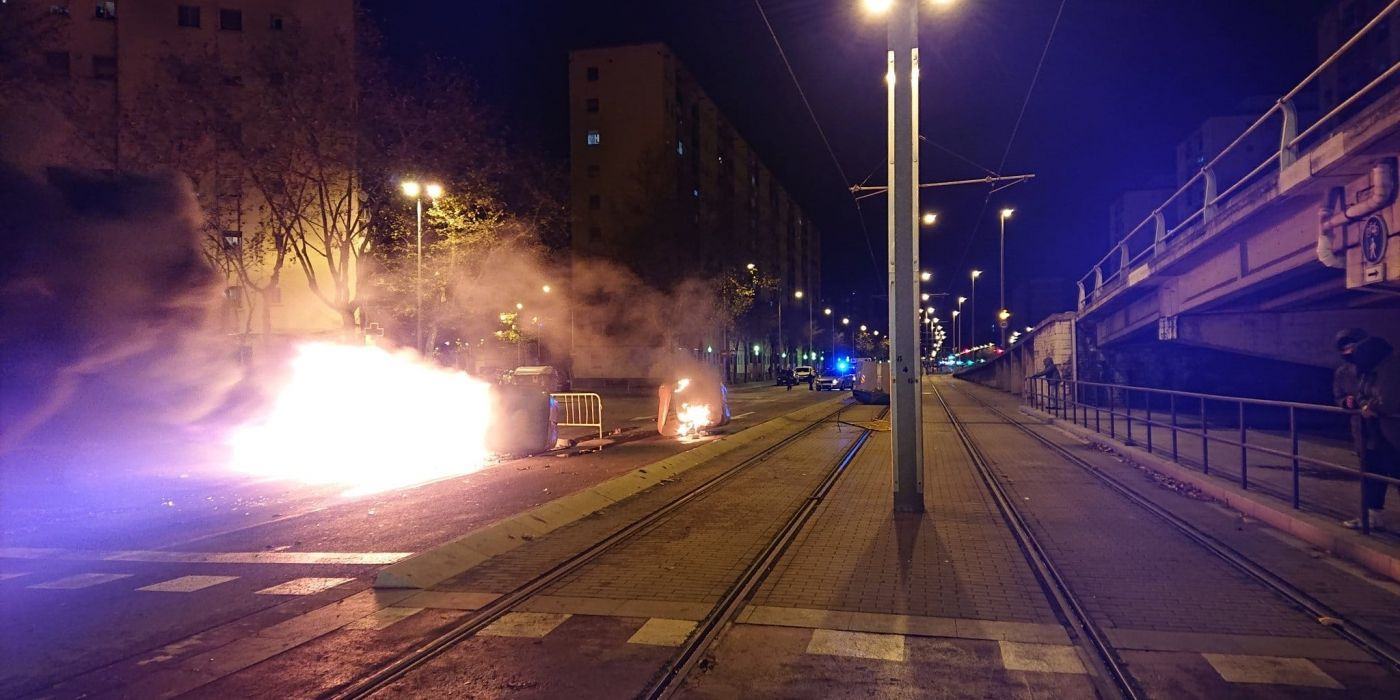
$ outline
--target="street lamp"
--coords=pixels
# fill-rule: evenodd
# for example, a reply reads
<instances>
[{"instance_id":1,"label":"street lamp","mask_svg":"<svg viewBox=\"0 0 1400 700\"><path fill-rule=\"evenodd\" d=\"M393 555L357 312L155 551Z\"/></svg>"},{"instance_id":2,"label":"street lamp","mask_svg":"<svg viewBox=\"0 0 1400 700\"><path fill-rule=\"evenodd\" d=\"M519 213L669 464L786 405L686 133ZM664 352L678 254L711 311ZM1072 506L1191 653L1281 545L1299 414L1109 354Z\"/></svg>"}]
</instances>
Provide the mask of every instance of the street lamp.
<instances>
[{"instance_id":1,"label":"street lamp","mask_svg":"<svg viewBox=\"0 0 1400 700\"><path fill-rule=\"evenodd\" d=\"M999 325L1001 341L1001 346L1005 347L1007 325L1006 320L1009 316L1005 303L1005 237L1006 221L1014 214L1014 209L1004 207L1000 212L1000 261L999 282L1000 286L999 315Z\"/></svg>"},{"instance_id":2,"label":"street lamp","mask_svg":"<svg viewBox=\"0 0 1400 700\"><path fill-rule=\"evenodd\" d=\"M929 282L932 277L932 273L927 271L923 271L920 275L921 282Z\"/></svg>"},{"instance_id":3,"label":"street lamp","mask_svg":"<svg viewBox=\"0 0 1400 700\"><path fill-rule=\"evenodd\" d=\"M976 327L977 323L975 299L975 283L982 273L980 270L971 270L971 277L970 326L970 345L976 346Z\"/></svg>"},{"instance_id":4,"label":"street lamp","mask_svg":"<svg viewBox=\"0 0 1400 700\"><path fill-rule=\"evenodd\" d=\"M937 219L937 214L932 212L926 212L921 216L921 221L924 226L931 226L935 224Z\"/></svg>"},{"instance_id":5,"label":"street lamp","mask_svg":"<svg viewBox=\"0 0 1400 700\"><path fill-rule=\"evenodd\" d=\"M813 310L811 297L807 297L808 304L809 318L808 331L809 329L809 343L807 347L808 353L815 354L813 350L814 343L813 318ZM794 292L794 297L800 301L806 296L803 291L799 289Z\"/></svg>"},{"instance_id":6,"label":"street lamp","mask_svg":"<svg viewBox=\"0 0 1400 700\"><path fill-rule=\"evenodd\" d=\"M420 353L424 352L422 333L422 246L423 230L422 219L423 197L425 193L430 200L438 199L442 194L442 187L434 182L423 185L415 181L410 180L401 182L402 193L406 196L415 200L416 204L417 239L415 293L416 300L415 313L416 337L416 348Z\"/></svg>"},{"instance_id":7,"label":"street lamp","mask_svg":"<svg viewBox=\"0 0 1400 700\"><path fill-rule=\"evenodd\" d=\"M551 292L552 290L551 286L547 284L546 284L542 286L542 292L547 294Z\"/></svg>"},{"instance_id":8,"label":"street lamp","mask_svg":"<svg viewBox=\"0 0 1400 700\"><path fill-rule=\"evenodd\" d=\"M824 308L824 314L829 318L829 329L831 349L831 355L834 363L836 355L836 337L834 332L835 318L831 307Z\"/></svg>"},{"instance_id":9,"label":"street lamp","mask_svg":"<svg viewBox=\"0 0 1400 700\"><path fill-rule=\"evenodd\" d=\"M960 350L962 346L961 321L958 321L955 330L955 343ZM960 314L963 303L967 301L967 297L959 296L957 300L958 306L958 312L954 315Z\"/></svg>"}]
</instances>

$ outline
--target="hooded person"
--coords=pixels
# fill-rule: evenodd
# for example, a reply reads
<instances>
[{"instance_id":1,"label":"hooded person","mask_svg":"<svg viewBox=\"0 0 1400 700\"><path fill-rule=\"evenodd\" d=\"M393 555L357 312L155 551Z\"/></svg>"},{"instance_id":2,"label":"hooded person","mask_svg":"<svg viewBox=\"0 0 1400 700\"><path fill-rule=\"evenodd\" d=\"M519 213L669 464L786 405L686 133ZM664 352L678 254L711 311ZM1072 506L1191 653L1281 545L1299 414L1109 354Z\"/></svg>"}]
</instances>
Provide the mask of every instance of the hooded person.
<instances>
[{"instance_id":1,"label":"hooded person","mask_svg":"<svg viewBox=\"0 0 1400 700\"><path fill-rule=\"evenodd\" d=\"M1341 357L1342 361L1334 371L1332 390L1335 405L1345 409L1354 410L1360 408L1357 402L1360 385L1360 376L1353 355L1356 345L1368 337L1368 332L1359 328L1349 328L1338 332L1335 341L1335 346ZM1364 457L1364 447L1361 434L1361 417L1353 414L1350 419L1353 447L1360 458Z\"/></svg>"},{"instance_id":2,"label":"hooded person","mask_svg":"<svg viewBox=\"0 0 1400 700\"><path fill-rule=\"evenodd\" d=\"M1356 343L1351 355L1359 380L1356 403L1360 410L1362 462L1367 473L1400 479L1400 358L1387 341L1379 337L1368 337ZM1365 479L1362 485L1364 506L1369 510L1370 527L1383 530L1382 512L1389 484L1380 480ZM1358 518L1343 524L1354 528L1361 526Z\"/></svg>"}]
</instances>

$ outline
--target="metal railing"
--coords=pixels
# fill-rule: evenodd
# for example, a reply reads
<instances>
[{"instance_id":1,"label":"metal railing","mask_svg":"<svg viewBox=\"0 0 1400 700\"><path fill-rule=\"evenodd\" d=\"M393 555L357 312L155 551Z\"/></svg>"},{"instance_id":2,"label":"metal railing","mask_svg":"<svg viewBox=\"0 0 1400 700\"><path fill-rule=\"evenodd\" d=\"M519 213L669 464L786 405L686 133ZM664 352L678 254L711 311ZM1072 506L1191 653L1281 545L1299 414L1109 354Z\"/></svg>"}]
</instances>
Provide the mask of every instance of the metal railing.
<instances>
[{"instance_id":1,"label":"metal railing","mask_svg":"<svg viewBox=\"0 0 1400 700\"><path fill-rule=\"evenodd\" d=\"M1400 6L1400 0L1393 0L1369 22L1344 43L1297 85L1281 97L1237 137L1183 184L1145 219L1132 229L1078 281L1078 305L1081 310L1104 291L1127 279L1129 271L1187 239L1177 235L1196 222L1207 223L1220 214L1222 204L1271 169L1280 172L1298 160L1300 146L1388 80L1400 72L1400 63L1394 63L1301 131L1295 100L1329 68L1336 66L1344 55ZM1220 166L1275 116L1280 119L1278 149L1222 190L1217 178ZM1183 197L1199 195L1200 205L1172 225L1167 222L1168 213Z\"/></svg>"},{"instance_id":2,"label":"metal railing","mask_svg":"<svg viewBox=\"0 0 1400 700\"><path fill-rule=\"evenodd\" d=\"M1321 424L1340 431L1359 412L1329 405L1247 398L1104 383L1027 377L1022 396L1031 407L1117 440L1121 439L1125 445L1145 448L1149 454L1169 455L1174 463L1197 466L1206 475L1212 474L1211 444L1238 448L1239 488L1246 490L1254 487L1278 488L1260 479L1250 480L1249 455L1255 453L1289 460L1291 481L1288 487L1292 509L1302 508L1302 471L1304 465L1357 480L1360 528L1367 535L1371 531L1368 510L1365 506L1365 486L1368 482L1400 486L1400 479L1367 471L1364 459L1355 467L1304 454L1300 450L1300 417L1315 426ZM1267 446L1262 436L1286 434L1287 450ZM1183 457L1183 438L1191 441L1189 448L1199 449L1198 458ZM1169 446L1154 440L1164 430ZM1256 441L1248 439L1251 432L1256 433Z\"/></svg>"},{"instance_id":3,"label":"metal railing","mask_svg":"<svg viewBox=\"0 0 1400 700\"><path fill-rule=\"evenodd\" d=\"M600 395L595 393L567 392L565 393L551 393L551 397L557 401L559 419L557 425L564 427L596 427L600 440L603 436L603 404Z\"/></svg>"}]
</instances>

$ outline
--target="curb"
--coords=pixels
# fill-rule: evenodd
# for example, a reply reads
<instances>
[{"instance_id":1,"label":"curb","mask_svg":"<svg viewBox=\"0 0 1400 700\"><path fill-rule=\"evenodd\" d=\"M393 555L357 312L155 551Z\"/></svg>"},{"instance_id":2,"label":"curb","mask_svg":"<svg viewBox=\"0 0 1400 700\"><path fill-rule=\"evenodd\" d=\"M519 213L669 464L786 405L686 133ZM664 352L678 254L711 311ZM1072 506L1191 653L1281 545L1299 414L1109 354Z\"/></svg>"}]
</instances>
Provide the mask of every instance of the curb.
<instances>
[{"instance_id":1,"label":"curb","mask_svg":"<svg viewBox=\"0 0 1400 700\"><path fill-rule=\"evenodd\" d=\"M1142 465L1193 486L1232 509L1339 557L1349 560L1375 574L1400 583L1400 548L1352 532L1324 517L1281 506L1269 499L1220 481L1139 448L1108 440L1098 433L1058 419L1034 409L1019 407L1020 413L1047 421L1049 425L1075 438L1105 447Z\"/></svg>"},{"instance_id":2,"label":"curb","mask_svg":"<svg viewBox=\"0 0 1400 700\"><path fill-rule=\"evenodd\" d=\"M598 484L488 525L388 566L378 573L373 587L380 589L426 589L466 571L495 556L516 548L542 535L572 523L648 489L679 474L789 427L794 419L802 422L827 413L844 398L832 398L774 418L734 434L722 437L695 448L643 466Z\"/></svg>"}]
</instances>

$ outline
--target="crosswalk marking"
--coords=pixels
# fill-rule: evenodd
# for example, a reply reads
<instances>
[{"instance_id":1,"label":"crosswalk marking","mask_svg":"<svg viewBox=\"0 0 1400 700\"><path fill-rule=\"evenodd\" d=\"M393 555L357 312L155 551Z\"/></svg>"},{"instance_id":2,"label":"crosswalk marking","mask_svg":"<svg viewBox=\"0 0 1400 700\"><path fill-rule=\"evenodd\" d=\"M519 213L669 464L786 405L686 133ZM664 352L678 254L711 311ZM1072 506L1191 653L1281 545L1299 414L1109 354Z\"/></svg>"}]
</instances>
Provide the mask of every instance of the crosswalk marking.
<instances>
[{"instance_id":1,"label":"crosswalk marking","mask_svg":"<svg viewBox=\"0 0 1400 700\"><path fill-rule=\"evenodd\" d=\"M643 645L676 647L684 643L696 626L696 621L661 618L650 618L628 639L626 643Z\"/></svg>"},{"instance_id":2,"label":"crosswalk marking","mask_svg":"<svg viewBox=\"0 0 1400 700\"><path fill-rule=\"evenodd\" d=\"M132 574L88 573L83 573L29 586L32 589L52 589L61 590L78 589L102 584L132 576Z\"/></svg>"},{"instance_id":3,"label":"crosswalk marking","mask_svg":"<svg viewBox=\"0 0 1400 700\"><path fill-rule=\"evenodd\" d=\"M1088 674L1080 660L1074 647L1063 645L1000 641L999 645L1002 664L1006 670L1078 674Z\"/></svg>"},{"instance_id":4,"label":"crosswalk marking","mask_svg":"<svg viewBox=\"0 0 1400 700\"><path fill-rule=\"evenodd\" d=\"M523 613L509 613L487 627L481 630L480 635L493 636L537 638L545 636L555 628L571 617L571 614L541 613Z\"/></svg>"},{"instance_id":5,"label":"crosswalk marking","mask_svg":"<svg viewBox=\"0 0 1400 700\"><path fill-rule=\"evenodd\" d=\"M1201 655L1224 680L1232 683L1285 685L1339 689L1345 689L1342 685L1308 659L1283 657L1235 655L1225 654L1205 653Z\"/></svg>"},{"instance_id":6,"label":"crosswalk marking","mask_svg":"<svg viewBox=\"0 0 1400 700\"><path fill-rule=\"evenodd\" d=\"M392 606L378 609L372 614L358 619L347 625L345 629L360 630L382 630L396 623L422 612L423 608L413 607L401 607Z\"/></svg>"},{"instance_id":7,"label":"crosswalk marking","mask_svg":"<svg viewBox=\"0 0 1400 700\"><path fill-rule=\"evenodd\" d=\"M350 578L336 578L306 577L295 579L257 591L256 594L275 595L306 595L329 589L354 580Z\"/></svg>"},{"instance_id":8,"label":"crosswalk marking","mask_svg":"<svg viewBox=\"0 0 1400 700\"><path fill-rule=\"evenodd\" d=\"M903 635L854 632L824 629L814 629L805 653L812 654L860 658L901 662L905 660L905 640Z\"/></svg>"},{"instance_id":9,"label":"crosswalk marking","mask_svg":"<svg viewBox=\"0 0 1400 700\"><path fill-rule=\"evenodd\" d=\"M173 592L186 593L200 590L231 581L236 580L238 576L189 575L138 588L139 591L162 592Z\"/></svg>"}]
</instances>

